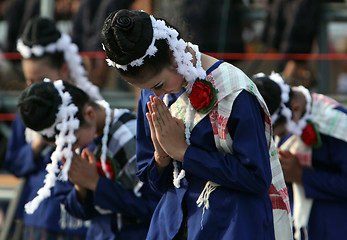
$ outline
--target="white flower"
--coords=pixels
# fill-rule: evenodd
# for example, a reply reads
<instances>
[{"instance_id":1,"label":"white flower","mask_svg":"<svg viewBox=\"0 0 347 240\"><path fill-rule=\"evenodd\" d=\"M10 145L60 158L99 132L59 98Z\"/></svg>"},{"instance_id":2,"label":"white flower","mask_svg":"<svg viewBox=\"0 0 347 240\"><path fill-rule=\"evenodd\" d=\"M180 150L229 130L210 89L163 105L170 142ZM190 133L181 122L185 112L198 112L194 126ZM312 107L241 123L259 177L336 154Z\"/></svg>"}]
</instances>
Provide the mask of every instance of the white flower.
<instances>
[{"instance_id":1,"label":"white flower","mask_svg":"<svg viewBox=\"0 0 347 240\"><path fill-rule=\"evenodd\" d=\"M44 53L44 48L42 46L38 45L34 45L32 48L32 52L35 56L39 57L43 55Z\"/></svg>"}]
</instances>

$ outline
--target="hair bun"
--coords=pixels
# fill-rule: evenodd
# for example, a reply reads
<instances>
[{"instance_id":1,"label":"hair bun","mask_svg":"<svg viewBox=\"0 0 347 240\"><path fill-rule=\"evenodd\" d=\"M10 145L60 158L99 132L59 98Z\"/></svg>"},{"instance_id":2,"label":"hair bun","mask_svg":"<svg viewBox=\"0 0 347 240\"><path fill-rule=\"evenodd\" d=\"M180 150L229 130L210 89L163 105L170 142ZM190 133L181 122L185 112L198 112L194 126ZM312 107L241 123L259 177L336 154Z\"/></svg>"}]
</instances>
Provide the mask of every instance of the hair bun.
<instances>
[{"instance_id":1,"label":"hair bun","mask_svg":"<svg viewBox=\"0 0 347 240\"><path fill-rule=\"evenodd\" d=\"M20 116L24 124L28 127L36 131L40 131L51 126L55 122L58 109L61 103L61 99L58 92L54 86L51 82L40 82L31 85L22 92L19 99L18 108Z\"/></svg>"},{"instance_id":2,"label":"hair bun","mask_svg":"<svg viewBox=\"0 0 347 240\"><path fill-rule=\"evenodd\" d=\"M51 20L51 19L39 17L35 17L28 22L25 27L22 35L21 36L21 40L22 38L24 44L30 47L37 45L46 46L51 43L55 43L61 36L60 32L55 25L54 21Z\"/></svg>"},{"instance_id":3,"label":"hair bun","mask_svg":"<svg viewBox=\"0 0 347 240\"><path fill-rule=\"evenodd\" d=\"M111 13L105 21L102 31L102 39L107 57L118 64L125 65L145 55L148 48L152 41L153 33L152 23L149 15L142 11L131 11L122 9L118 11Z\"/></svg>"},{"instance_id":4,"label":"hair bun","mask_svg":"<svg viewBox=\"0 0 347 240\"><path fill-rule=\"evenodd\" d=\"M133 20L128 16L120 16L115 18L115 25L119 28L123 30L130 30L133 26Z\"/></svg>"},{"instance_id":5,"label":"hair bun","mask_svg":"<svg viewBox=\"0 0 347 240\"><path fill-rule=\"evenodd\" d=\"M267 105L270 115L273 115L280 106L281 102L281 88L278 86L279 85L272 80L267 76L266 75L262 76L253 76L252 80L253 80L262 96L264 99Z\"/></svg>"}]
</instances>

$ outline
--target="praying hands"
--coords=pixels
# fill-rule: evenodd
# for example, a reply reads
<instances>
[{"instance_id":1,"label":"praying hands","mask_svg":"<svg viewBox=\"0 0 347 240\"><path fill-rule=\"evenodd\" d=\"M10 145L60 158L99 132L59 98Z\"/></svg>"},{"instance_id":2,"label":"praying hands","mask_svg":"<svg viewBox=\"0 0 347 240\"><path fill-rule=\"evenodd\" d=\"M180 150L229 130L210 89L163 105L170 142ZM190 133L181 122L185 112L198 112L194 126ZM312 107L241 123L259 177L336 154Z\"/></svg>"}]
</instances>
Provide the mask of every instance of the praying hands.
<instances>
[{"instance_id":1,"label":"praying hands","mask_svg":"<svg viewBox=\"0 0 347 240\"><path fill-rule=\"evenodd\" d=\"M185 127L183 121L179 119L172 117L170 112L165 104L161 98L151 96L150 100L147 104L149 111L146 115L147 119L148 119L151 131L151 135L155 150L160 157L156 158L157 164L163 167L167 166L171 160L170 158L165 158L165 156L169 156L174 159L178 161L183 162L184 154L188 147L187 143L185 141ZM166 161L159 161L164 160Z\"/></svg>"}]
</instances>

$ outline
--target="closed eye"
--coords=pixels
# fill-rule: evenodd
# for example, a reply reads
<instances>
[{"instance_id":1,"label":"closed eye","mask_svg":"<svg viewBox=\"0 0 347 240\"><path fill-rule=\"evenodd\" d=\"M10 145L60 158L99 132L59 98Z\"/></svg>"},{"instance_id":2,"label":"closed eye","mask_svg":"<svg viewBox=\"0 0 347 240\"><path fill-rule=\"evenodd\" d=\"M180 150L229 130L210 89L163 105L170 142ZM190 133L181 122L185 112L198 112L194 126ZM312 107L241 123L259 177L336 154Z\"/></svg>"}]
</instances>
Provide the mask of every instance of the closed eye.
<instances>
[{"instance_id":1,"label":"closed eye","mask_svg":"<svg viewBox=\"0 0 347 240\"><path fill-rule=\"evenodd\" d=\"M154 87L155 90L160 90L163 86L165 84L161 83L160 85Z\"/></svg>"}]
</instances>

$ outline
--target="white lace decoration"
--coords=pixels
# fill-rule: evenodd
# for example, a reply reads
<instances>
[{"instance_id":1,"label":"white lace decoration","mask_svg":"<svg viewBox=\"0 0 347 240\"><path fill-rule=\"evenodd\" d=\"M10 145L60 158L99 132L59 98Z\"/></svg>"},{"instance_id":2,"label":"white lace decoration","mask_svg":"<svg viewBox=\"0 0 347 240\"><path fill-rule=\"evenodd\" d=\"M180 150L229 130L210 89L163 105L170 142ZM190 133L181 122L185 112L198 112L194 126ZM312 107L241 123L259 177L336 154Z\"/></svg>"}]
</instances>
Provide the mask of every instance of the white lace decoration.
<instances>
[{"instance_id":1,"label":"white lace decoration","mask_svg":"<svg viewBox=\"0 0 347 240\"><path fill-rule=\"evenodd\" d=\"M188 44L182 39L178 39L179 32L171 27L167 27L164 20L155 19L152 15L150 15L151 23L152 21L153 33L152 42L146 51L145 55L138 59L137 59L126 65L120 65L109 59L106 60L109 66L115 67L120 69L127 70L127 65L134 66L141 66L143 63L145 57L150 56L154 56L158 49L157 49L155 45L155 41L161 39L165 39L169 46L170 50L172 50L176 61L178 65L177 70L180 74L184 76L188 84L186 88L189 94L196 78L204 79L206 77L206 73L204 69L198 63L195 68L192 62L193 57L191 53L185 51ZM188 43L196 49L197 59L199 62L201 57L197 46Z\"/></svg>"},{"instance_id":2,"label":"white lace decoration","mask_svg":"<svg viewBox=\"0 0 347 240\"><path fill-rule=\"evenodd\" d=\"M64 86L62 80L58 80L53 83L59 94L61 98L62 102L58 109L58 113L56 115L56 121L51 127L40 132L42 134L49 134L48 137L52 137L52 131L54 132L55 127L60 131L55 140L56 148L51 157L52 162L46 165L47 174L44 181L45 185L37 191L37 195L32 201L28 202L25 206L25 210L28 214L32 214L38 207L40 203L51 195L50 189L55 185L56 178L56 174L60 172L59 176L60 179L66 181L68 178L67 173L69 169L71 164L72 152L72 145L77 140L73 132L79 128L79 120L74 117L78 109L71 101L71 96L68 92L64 92ZM60 171L58 162L64 157L66 161L62 170Z\"/></svg>"},{"instance_id":3,"label":"white lace decoration","mask_svg":"<svg viewBox=\"0 0 347 240\"><path fill-rule=\"evenodd\" d=\"M96 99L103 99L99 91L99 88L90 82L86 76L86 71L82 64L83 64L82 59L78 52L78 48L76 44L72 43L70 36L65 34L61 34L61 36L56 42L48 44L47 46L35 45L34 44L31 48L24 44L22 39L19 39L17 43L17 50L19 51L23 58L27 59L33 56L40 57L47 53L52 54L56 52L64 52L64 58L68 65L71 77L78 87L87 93L91 98Z\"/></svg>"},{"instance_id":4,"label":"white lace decoration","mask_svg":"<svg viewBox=\"0 0 347 240\"><path fill-rule=\"evenodd\" d=\"M280 115L282 115L286 117L286 119L291 119L292 117L292 113L291 111L285 104L289 102L289 100L290 86L286 84L285 83L282 77L278 73L272 72L270 76L269 74L269 79L273 81L280 87L281 91L281 102L279 107L271 116L271 121L273 125L278 119ZM256 77L264 77L267 76L263 73L259 73L254 75Z\"/></svg>"},{"instance_id":5,"label":"white lace decoration","mask_svg":"<svg viewBox=\"0 0 347 240\"><path fill-rule=\"evenodd\" d=\"M185 170L183 169L182 168L179 174L178 171L178 165L176 160L174 158L173 160L173 165L174 169L173 172L173 184L176 188L180 188L180 180L184 178L185 176ZM168 106L168 94L164 95L164 96L163 100L166 106ZM190 142L188 138L188 143L187 141L187 137L186 140L187 143L189 146ZM190 134L189 127L188 129L188 130Z\"/></svg>"},{"instance_id":6,"label":"white lace decoration","mask_svg":"<svg viewBox=\"0 0 347 240\"><path fill-rule=\"evenodd\" d=\"M97 103L104 107L106 116L105 119L105 124L103 130L103 136L101 141L102 143L101 154L100 161L101 159L102 169L104 172L106 177L110 179L110 175L108 171L107 173L106 163L107 145L109 131L110 127L111 119L111 111L109 103L103 100L99 100L101 101L97 101Z\"/></svg>"},{"instance_id":7,"label":"white lace decoration","mask_svg":"<svg viewBox=\"0 0 347 240\"><path fill-rule=\"evenodd\" d=\"M190 43L186 43L183 39L178 39L178 32L174 29L166 26L165 21L161 20L157 20L152 16L150 16L152 22L153 32L153 39L144 56L126 65L120 65L109 59L106 60L110 66L126 70L128 65L135 66L141 66L145 57L155 55L157 49L154 44L156 39L165 39L173 53L173 55L177 64L177 72L182 75L187 82L186 91L189 95L196 79L206 79L206 71L202 68L201 59L201 54L197 45L194 45ZM188 104L185 119L185 129L186 143L190 146L190 128L193 121L194 111L195 111L191 104L190 99ZM180 180L185 177L185 171L182 169L180 173L178 173L178 166L176 160L173 160L174 171L173 172L173 183L176 188L180 188ZM208 202L209 194L215 189L204 189L203 192L207 192L207 194L202 194L204 208L208 209ZM192 54L188 51L186 53L187 46L191 47L194 50L196 59L196 66L194 66ZM164 102L168 107L168 96L164 95ZM201 200L199 196L198 202Z\"/></svg>"},{"instance_id":8,"label":"white lace decoration","mask_svg":"<svg viewBox=\"0 0 347 240\"><path fill-rule=\"evenodd\" d=\"M288 131L298 136L302 134L303 127L304 129L307 124L307 120L311 119L311 106L312 100L309 92L306 88L302 86L292 87L293 90L301 92L305 96L306 104L305 113L303 117L297 123L292 120L292 112L285 104L289 102L290 86L285 83L282 77L278 73L272 72L269 78L273 81L280 87L281 91L281 100L280 107L271 115L272 124L274 124L281 114L283 116L286 118L286 127ZM260 77L265 76L265 73L259 73L255 75Z\"/></svg>"},{"instance_id":9,"label":"white lace decoration","mask_svg":"<svg viewBox=\"0 0 347 240\"><path fill-rule=\"evenodd\" d=\"M181 66L182 69L189 68L194 68L196 71L187 71L189 72L193 72L196 74L193 78L189 76L190 81L187 80L187 72L182 73L180 73L184 76L188 83L186 87L186 92L190 93L194 83L197 78L202 79L206 78L206 71L202 68L201 59L201 54L199 51L198 46L188 43L189 45L194 51L196 55L196 68L190 60L189 63L191 64L183 64L183 62L176 61L178 65L178 70ZM190 145L190 128L193 121L194 112L194 108L192 106L190 100L187 107L185 119L185 140L188 145ZM176 160L173 160L173 164L174 168L173 173L173 183L176 188L180 188L180 180L185 177L185 172L182 168L179 174L178 171L178 165ZM168 95L165 95L163 100L167 107L168 105ZM192 55L188 52L190 56ZM178 56L179 54L174 55Z\"/></svg>"}]
</instances>

